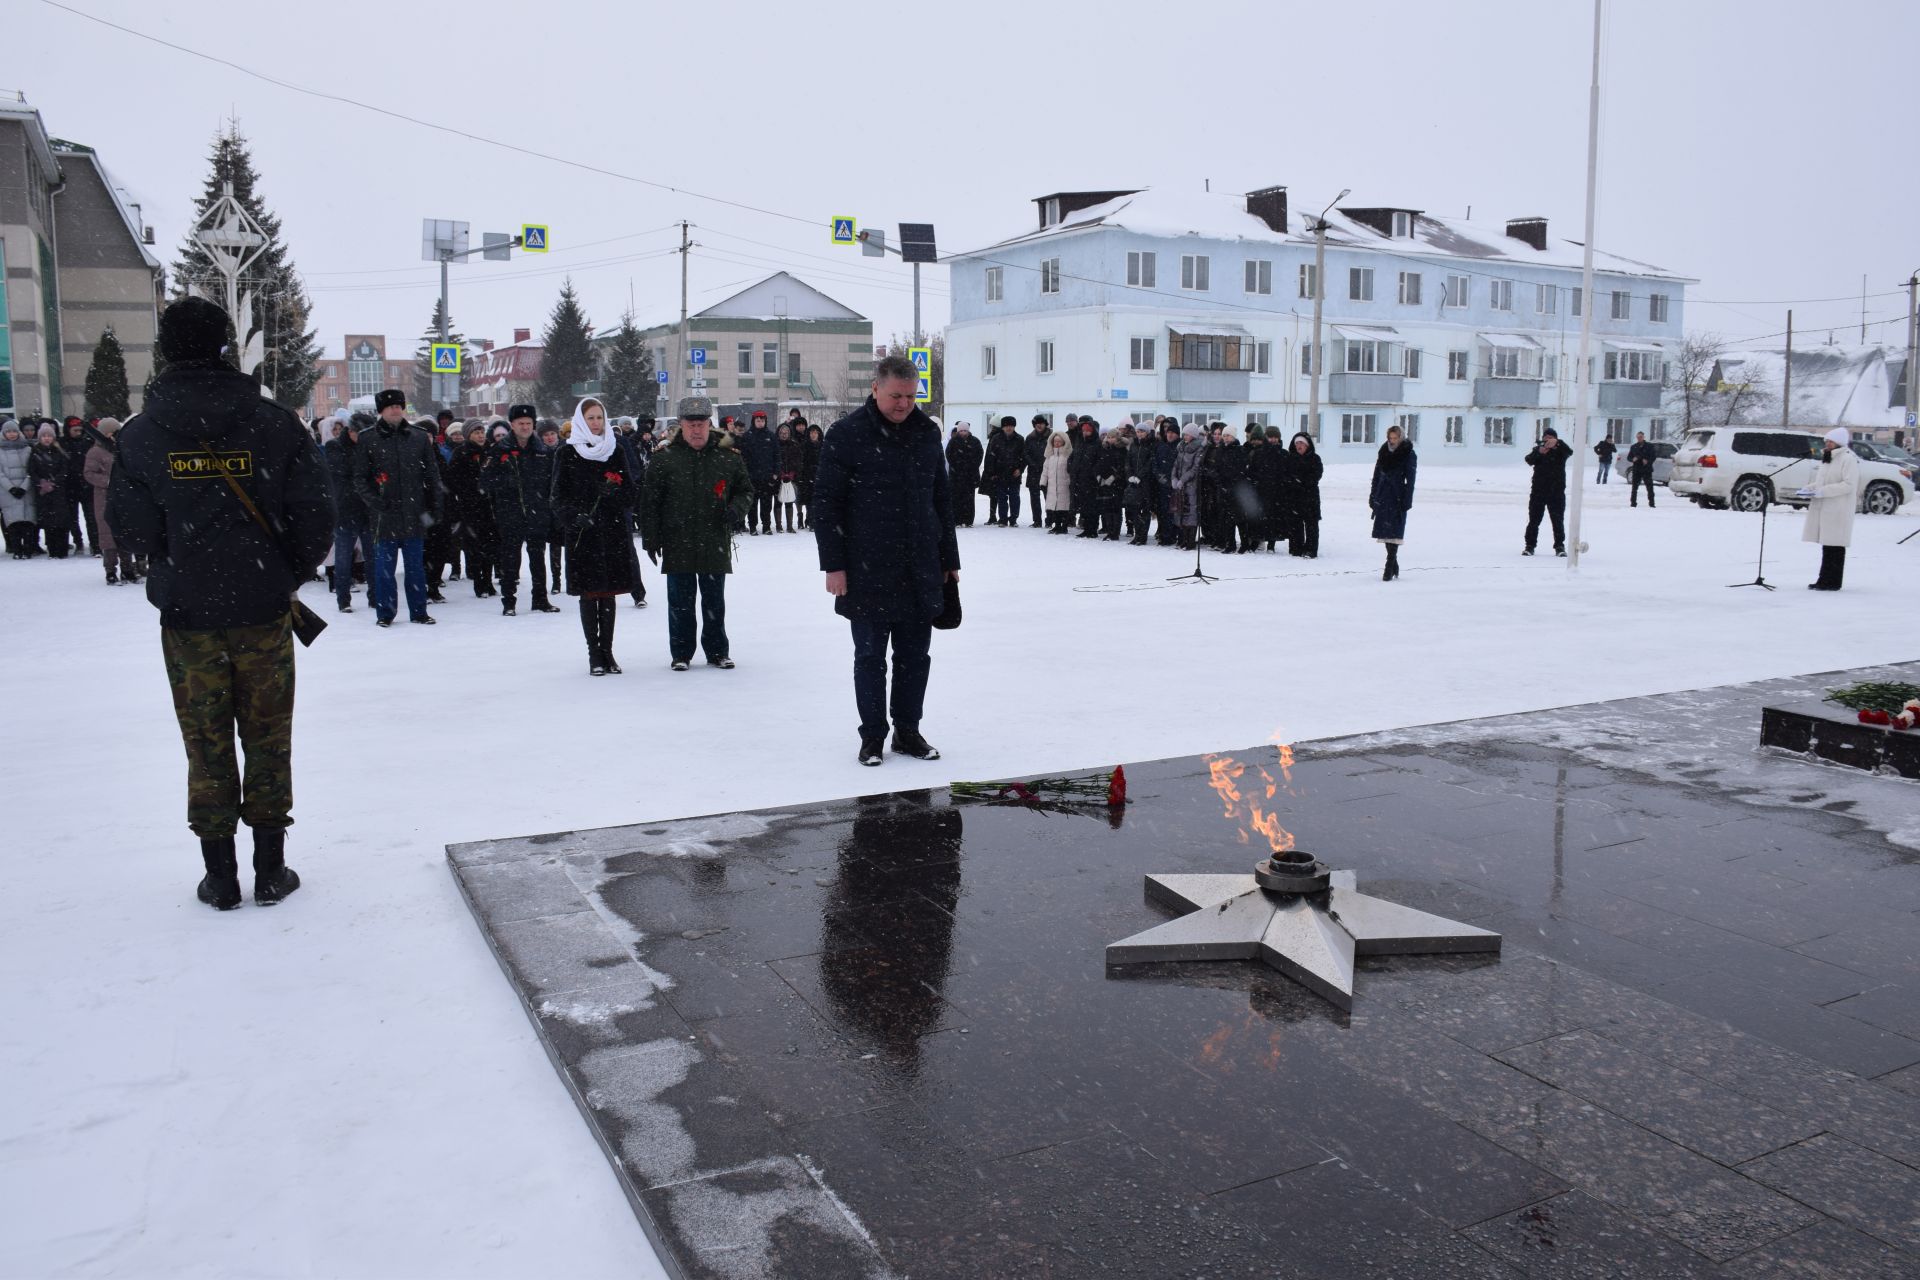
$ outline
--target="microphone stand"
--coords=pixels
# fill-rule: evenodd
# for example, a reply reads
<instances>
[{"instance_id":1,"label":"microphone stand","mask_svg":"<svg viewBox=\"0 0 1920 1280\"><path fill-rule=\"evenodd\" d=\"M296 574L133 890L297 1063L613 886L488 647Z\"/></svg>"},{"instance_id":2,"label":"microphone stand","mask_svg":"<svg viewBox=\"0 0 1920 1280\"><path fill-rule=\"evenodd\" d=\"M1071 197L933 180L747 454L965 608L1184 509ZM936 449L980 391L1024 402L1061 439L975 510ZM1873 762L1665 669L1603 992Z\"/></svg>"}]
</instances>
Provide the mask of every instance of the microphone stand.
<instances>
[{"instance_id":1,"label":"microphone stand","mask_svg":"<svg viewBox=\"0 0 1920 1280\"><path fill-rule=\"evenodd\" d=\"M1196 476L1195 491L1195 522L1194 526L1195 544L1195 566L1191 573L1168 578L1167 582L1176 582L1190 580L1197 580L1204 584L1212 584L1218 578L1204 574L1201 564L1202 549L1205 543L1199 511L1199 480Z\"/></svg>"},{"instance_id":2,"label":"microphone stand","mask_svg":"<svg viewBox=\"0 0 1920 1280\"><path fill-rule=\"evenodd\" d=\"M1768 482L1768 492L1761 509L1761 528L1755 580L1727 585L1731 588L1756 586L1772 592L1777 588L1764 579L1764 555L1768 510L1777 500L1773 495L1772 479L1803 459L1793 459L1764 477Z\"/></svg>"}]
</instances>

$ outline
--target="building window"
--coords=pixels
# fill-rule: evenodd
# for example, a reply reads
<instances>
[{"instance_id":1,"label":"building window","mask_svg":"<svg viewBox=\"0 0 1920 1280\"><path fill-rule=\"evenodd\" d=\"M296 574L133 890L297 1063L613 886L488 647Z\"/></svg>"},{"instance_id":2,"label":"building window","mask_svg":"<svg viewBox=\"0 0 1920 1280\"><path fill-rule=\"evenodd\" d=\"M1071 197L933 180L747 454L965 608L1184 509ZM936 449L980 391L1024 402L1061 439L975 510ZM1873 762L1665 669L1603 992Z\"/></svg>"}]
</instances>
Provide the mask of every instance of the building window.
<instances>
[{"instance_id":1,"label":"building window","mask_svg":"<svg viewBox=\"0 0 1920 1280\"><path fill-rule=\"evenodd\" d=\"M1349 270L1349 299L1359 301L1371 301L1373 297L1373 270L1369 268L1356 268Z\"/></svg>"},{"instance_id":2,"label":"building window","mask_svg":"<svg viewBox=\"0 0 1920 1280\"><path fill-rule=\"evenodd\" d=\"M1422 276L1419 272L1400 271L1398 277L1398 302L1403 305L1420 305L1422 296Z\"/></svg>"},{"instance_id":3,"label":"building window","mask_svg":"<svg viewBox=\"0 0 1920 1280\"><path fill-rule=\"evenodd\" d=\"M1418 413L1403 413L1396 417L1395 424L1400 430L1404 439L1410 443L1418 443L1420 419Z\"/></svg>"},{"instance_id":4,"label":"building window","mask_svg":"<svg viewBox=\"0 0 1920 1280\"><path fill-rule=\"evenodd\" d=\"M1245 264L1245 292L1249 294L1271 295L1271 260L1248 260Z\"/></svg>"},{"instance_id":5,"label":"building window","mask_svg":"<svg viewBox=\"0 0 1920 1280\"><path fill-rule=\"evenodd\" d=\"M1344 347L1344 358L1339 361L1348 373L1381 373L1396 374L1402 372L1399 360L1402 349L1399 344L1383 341L1344 340L1337 345Z\"/></svg>"},{"instance_id":6,"label":"building window","mask_svg":"<svg viewBox=\"0 0 1920 1280\"><path fill-rule=\"evenodd\" d=\"M1302 412L1299 416L1299 425L1298 430L1307 434L1317 443L1321 440L1320 419L1316 417L1310 427L1308 413Z\"/></svg>"},{"instance_id":7,"label":"building window","mask_svg":"<svg viewBox=\"0 0 1920 1280\"><path fill-rule=\"evenodd\" d=\"M1534 430L1534 441L1536 445L1543 441L1545 433L1553 427L1553 418L1549 416L1542 416L1535 419Z\"/></svg>"},{"instance_id":8,"label":"building window","mask_svg":"<svg viewBox=\"0 0 1920 1280\"><path fill-rule=\"evenodd\" d=\"M1514 418L1510 416L1490 417L1484 419L1484 444L1490 446L1511 446L1514 442Z\"/></svg>"},{"instance_id":9,"label":"building window","mask_svg":"<svg viewBox=\"0 0 1920 1280\"><path fill-rule=\"evenodd\" d=\"M1628 291L1616 290L1611 293L1611 318L1617 320L1625 320L1630 318L1631 295Z\"/></svg>"},{"instance_id":10,"label":"building window","mask_svg":"<svg viewBox=\"0 0 1920 1280\"><path fill-rule=\"evenodd\" d=\"M1262 341L1254 344L1254 366L1252 372L1258 375L1271 375L1271 342Z\"/></svg>"},{"instance_id":11,"label":"building window","mask_svg":"<svg viewBox=\"0 0 1920 1280\"><path fill-rule=\"evenodd\" d=\"M1183 334L1172 332L1169 342L1168 367L1178 369L1243 371L1252 372L1255 362L1255 344L1238 336Z\"/></svg>"},{"instance_id":12,"label":"building window","mask_svg":"<svg viewBox=\"0 0 1920 1280\"><path fill-rule=\"evenodd\" d=\"M1556 314L1557 308L1557 286L1543 283L1536 285L1536 313L1544 315Z\"/></svg>"},{"instance_id":13,"label":"building window","mask_svg":"<svg viewBox=\"0 0 1920 1280\"><path fill-rule=\"evenodd\" d=\"M1632 419L1623 417L1607 418L1607 439L1617 445L1624 445L1628 444L1633 433Z\"/></svg>"},{"instance_id":14,"label":"building window","mask_svg":"<svg viewBox=\"0 0 1920 1280\"><path fill-rule=\"evenodd\" d=\"M983 379L989 379L997 377L997 347L989 344L981 347L981 375Z\"/></svg>"},{"instance_id":15,"label":"building window","mask_svg":"<svg viewBox=\"0 0 1920 1280\"><path fill-rule=\"evenodd\" d=\"M1469 353L1464 350L1454 350L1448 352L1448 381L1463 382L1467 380L1469 375Z\"/></svg>"},{"instance_id":16,"label":"building window","mask_svg":"<svg viewBox=\"0 0 1920 1280\"><path fill-rule=\"evenodd\" d=\"M1155 355L1156 340L1150 337L1134 337L1130 343L1130 369L1136 372L1153 372L1156 366Z\"/></svg>"},{"instance_id":17,"label":"building window","mask_svg":"<svg viewBox=\"0 0 1920 1280\"><path fill-rule=\"evenodd\" d=\"M1420 379L1422 370L1422 354L1419 349L1407 348L1404 353L1405 377L1409 379Z\"/></svg>"},{"instance_id":18,"label":"building window","mask_svg":"<svg viewBox=\"0 0 1920 1280\"><path fill-rule=\"evenodd\" d=\"M1060 290L1060 260L1056 257L1043 260L1040 265L1040 290L1042 294L1058 294Z\"/></svg>"},{"instance_id":19,"label":"building window","mask_svg":"<svg viewBox=\"0 0 1920 1280\"><path fill-rule=\"evenodd\" d=\"M1247 412L1247 425L1257 425L1263 428L1270 424L1270 414L1266 412Z\"/></svg>"},{"instance_id":20,"label":"building window","mask_svg":"<svg viewBox=\"0 0 1920 1280\"><path fill-rule=\"evenodd\" d=\"M802 366L800 353L796 351L789 351L787 355L786 381L789 386L797 386L802 385Z\"/></svg>"},{"instance_id":21,"label":"building window","mask_svg":"<svg viewBox=\"0 0 1920 1280\"><path fill-rule=\"evenodd\" d=\"M1577 318L1583 316L1584 292L1583 287L1575 286L1571 288L1571 297L1570 316Z\"/></svg>"},{"instance_id":22,"label":"building window","mask_svg":"<svg viewBox=\"0 0 1920 1280\"><path fill-rule=\"evenodd\" d=\"M1370 413L1342 413L1341 444L1377 444L1376 437L1377 415Z\"/></svg>"},{"instance_id":23,"label":"building window","mask_svg":"<svg viewBox=\"0 0 1920 1280\"><path fill-rule=\"evenodd\" d=\"M1302 376L1311 376L1314 371L1313 348L1311 344L1303 344L1300 349L1300 372Z\"/></svg>"},{"instance_id":24,"label":"building window","mask_svg":"<svg viewBox=\"0 0 1920 1280\"><path fill-rule=\"evenodd\" d=\"M1043 339L1038 342L1037 365L1037 373L1042 374L1052 374L1055 369L1055 344L1053 340Z\"/></svg>"},{"instance_id":25,"label":"building window","mask_svg":"<svg viewBox=\"0 0 1920 1280\"><path fill-rule=\"evenodd\" d=\"M1130 251L1127 256L1127 282L1129 286L1150 289L1155 288L1156 272L1156 255L1152 252Z\"/></svg>"},{"instance_id":26,"label":"building window","mask_svg":"<svg viewBox=\"0 0 1920 1280\"><path fill-rule=\"evenodd\" d=\"M1210 258L1205 255L1183 255L1181 287L1186 290L1201 291L1209 291Z\"/></svg>"},{"instance_id":27,"label":"building window","mask_svg":"<svg viewBox=\"0 0 1920 1280\"><path fill-rule=\"evenodd\" d=\"M1523 366L1523 353L1520 349L1508 347L1490 347L1488 353L1489 375L1494 378L1521 378L1526 376Z\"/></svg>"},{"instance_id":28,"label":"building window","mask_svg":"<svg viewBox=\"0 0 1920 1280\"><path fill-rule=\"evenodd\" d=\"M1497 311L1513 311L1513 285L1511 280L1492 280L1489 285L1490 295L1490 306Z\"/></svg>"},{"instance_id":29,"label":"building window","mask_svg":"<svg viewBox=\"0 0 1920 1280\"><path fill-rule=\"evenodd\" d=\"M1604 356L1604 381L1654 382L1660 379L1661 355L1657 352L1626 351L1607 351Z\"/></svg>"},{"instance_id":30,"label":"building window","mask_svg":"<svg viewBox=\"0 0 1920 1280\"><path fill-rule=\"evenodd\" d=\"M1655 323L1663 323L1667 321L1669 299L1668 295L1656 293L1649 296L1649 321Z\"/></svg>"},{"instance_id":31,"label":"building window","mask_svg":"<svg viewBox=\"0 0 1920 1280\"><path fill-rule=\"evenodd\" d=\"M1668 439L1669 425L1669 419L1665 417L1655 417L1649 419L1648 430L1649 440L1655 442L1664 442Z\"/></svg>"},{"instance_id":32,"label":"building window","mask_svg":"<svg viewBox=\"0 0 1920 1280\"><path fill-rule=\"evenodd\" d=\"M1003 300L1003 268L995 266L987 268L985 272L985 301L990 302L999 302Z\"/></svg>"},{"instance_id":33,"label":"building window","mask_svg":"<svg viewBox=\"0 0 1920 1280\"><path fill-rule=\"evenodd\" d=\"M1464 445L1464 429L1465 417L1461 415L1448 415L1445 421L1445 432L1444 445Z\"/></svg>"},{"instance_id":34,"label":"building window","mask_svg":"<svg viewBox=\"0 0 1920 1280\"><path fill-rule=\"evenodd\" d=\"M1395 211L1392 216L1392 238L1413 238L1413 215L1408 212Z\"/></svg>"},{"instance_id":35,"label":"building window","mask_svg":"<svg viewBox=\"0 0 1920 1280\"><path fill-rule=\"evenodd\" d=\"M779 372L779 347L777 343L764 343L762 351L762 373L766 376L777 376Z\"/></svg>"},{"instance_id":36,"label":"building window","mask_svg":"<svg viewBox=\"0 0 1920 1280\"><path fill-rule=\"evenodd\" d=\"M1470 281L1466 275L1450 275L1446 277L1443 306L1449 308L1464 308L1468 306L1470 295Z\"/></svg>"},{"instance_id":37,"label":"building window","mask_svg":"<svg viewBox=\"0 0 1920 1280\"><path fill-rule=\"evenodd\" d=\"M753 361L754 345L751 341L737 344L737 373L743 377L751 376L753 372Z\"/></svg>"},{"instance_id":38,"label":"building window","mask_svg":"<svg viewBox=\"0 0 1920 1280\"><path fill-rule=\"evenodd\" d=\"M1312 264L1301 264L1298 269L1298 297L1310 299L1316 296L1317 288L1316 267Z\"/></svg>"}]
</instances>

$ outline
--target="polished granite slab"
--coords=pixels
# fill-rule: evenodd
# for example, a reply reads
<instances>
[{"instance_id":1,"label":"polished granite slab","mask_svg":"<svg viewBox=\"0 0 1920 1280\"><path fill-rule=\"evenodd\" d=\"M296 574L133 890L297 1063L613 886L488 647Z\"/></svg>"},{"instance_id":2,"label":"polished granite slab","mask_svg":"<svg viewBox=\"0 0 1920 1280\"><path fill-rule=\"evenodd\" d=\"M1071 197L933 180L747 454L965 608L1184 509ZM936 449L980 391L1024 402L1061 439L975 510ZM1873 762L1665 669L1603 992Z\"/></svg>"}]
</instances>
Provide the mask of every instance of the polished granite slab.
<instances>
[{"instance_id":1,"label":"polished granite slab","mask_svg":"<svg viewBox=\"0 0 1920 1280\"><path fill-rule=\"evenodd\" d=\"M943 790L900 792L797 807L455 846L448 857L466 898L671 1272L688 1277L1893 1276L1920 1272L1920 858L1848 815L1791 799L1821 792L1817 775L1772 802L1699 769L1649 774L1469 724L1422 728L1419 742L1349 740L1300 745L1289 773L1270 746L1234 753L1244 784L1268 771L1272 811L1299 842L1382 898L1503 933L1505 953L1362 959L1349 1014L1265 967L1234 961L1107 968L1104 946L1169 918L1143 891L1146 874L1245 872L1266 844L1215 788L1217 756L1128 764L1132 802L1123 813L953 802ZM1732 686L1704 694L1749 720L1766 690ZM889 767L887 779L929 777L926 766ZM1617 705L1555 713L1615 718Z\"/></svg>"}]
</instances>

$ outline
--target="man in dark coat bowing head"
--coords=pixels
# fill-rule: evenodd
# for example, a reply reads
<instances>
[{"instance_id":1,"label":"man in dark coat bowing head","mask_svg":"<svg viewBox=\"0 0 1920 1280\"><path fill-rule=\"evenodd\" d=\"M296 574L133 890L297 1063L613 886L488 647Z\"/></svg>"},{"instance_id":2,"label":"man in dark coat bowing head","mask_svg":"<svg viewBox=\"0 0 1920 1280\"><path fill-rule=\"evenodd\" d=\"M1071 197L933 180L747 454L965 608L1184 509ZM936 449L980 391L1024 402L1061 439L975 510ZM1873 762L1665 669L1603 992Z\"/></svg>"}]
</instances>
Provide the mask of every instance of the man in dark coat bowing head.
<instances>
[{"instance_id":1,"label":"man in dark coat bowing head","mask_svg":"<svg viewBox=\"0 0 1920 1280\"><path fill-rule=\"evenodd\" d=\"M880 765L891 713L893 751L932 761L939 754L919 733L929 669L932 622L943 610L946 581L958 582L960 565L947 475L938 426L915 406L918 372L904 357L888 356L877 364L868 402L831 427L823 443L814 493L813 526L827 591L836 598L835 611L850 620L855 651L854 673L862 765ZM889 702L886 677L888 643L893 653L893 689Z\"/></svg>"}]
</instances>

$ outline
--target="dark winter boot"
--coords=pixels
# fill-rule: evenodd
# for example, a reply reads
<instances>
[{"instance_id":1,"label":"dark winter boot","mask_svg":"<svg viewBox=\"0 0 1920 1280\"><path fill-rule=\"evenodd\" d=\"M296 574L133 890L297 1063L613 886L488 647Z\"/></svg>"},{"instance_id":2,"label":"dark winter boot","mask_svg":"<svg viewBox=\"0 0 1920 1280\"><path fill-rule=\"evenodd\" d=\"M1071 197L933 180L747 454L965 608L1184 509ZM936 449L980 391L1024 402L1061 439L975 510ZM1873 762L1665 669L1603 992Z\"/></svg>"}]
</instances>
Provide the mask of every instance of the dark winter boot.
<instances>
[{"instance_id":1,"label":"dark winter boot","mask_svg":"<svg viewBox=\"0 0 1920 1280\"><path fill-rule=\"evenodd\" d=\"M858 756L859 763L865 766L872 767L882 765L884 757L883 753L884 739L879 737L867 738L863 736Z\"/></svg>"},{"instance_id":2,"label":"dark winter boot","mask_svg":"<svg viewBox=\"0 0 1920 1280\"><path fill-rule=\"evenodd\" d=\"M599 647L599 621L597 601L582 597L578 604L581 623L589 655L589 671L592 676L604 676L606 671Z\"/></svg>"},{"instance_id":3,"label":"dark winter boot","mask_svg":"<svg viewBox=\"0 0 1920 1280\"><path fill-rule=\"evenodd\" d=\"M512 593L502 595L502 616L517 616L516 598Z\"/></svg>"},{"instance_id":4,"label":"dark winter boot","mask_svg":"<svg viewBox=\"0 0 1920 1280\"><path fill-rule=\"evenodd\" d=\"M255 829L253 833L254 901L261 906L274 905L299 888L301 883L297 874L284 864L285 828L275 829Z\"/></svg>"},{"instance_id":5,"label":"dark winter boot","mask_svg":"<svg viewBox=\"0 0 1920 1280\"><path fill-rule=\"evenodd\" d=\"M106 581L108 585L117 585L119 582L116 565L110 561L106 564L105 573Z\"/></svg>"},{"instance_id":6,"label":"dark winter boot","mask_svg":"<svg viewBox=\"0 0 1920 1280\"><path fill-rule=\"evenodd\" d=\"M242 896L237 876L237 863L234 838L230 836L222 838L202 838L201 844L206 874L197 887L197 897L201 902L223 911L234 909L240 905Z\"/></svg>"},{"instance_id":7,"label":"dark winter boot","mask_svg":"<svg viewBox=\"0 0 1920 1280\"><path fill-rule=\"evenodd\" d=\"M600 606L600 620L599 631L600 653L603 666L607 674L614 675L623 674L622 670L613 656L612 645L618 614L616 601L612 599L605 599L597 602Z\"/></svg>"},{"instance_id":8,"label":"dark winter boot","mask_svg":"<svg viewBox=\"0 0 1920 1280\"><path fill-rule=\"evenodd\" d=\"M891 749L894 753L907 755L919 759L932 761L940 759L940 752L926 741L916 729L896 728L892 738Z\"/></svg>"},{"instance_id":9,"label":"dark winter boot","mask_svg":"<svg viewBox=\"0 0 1920 1280\"><path fill-rule=\"evenodd\" d=\"M556 606L552 605L548 597L544 594L536 593L533 600L532 608L535 613L557 613L562 611Z\"/></svg>"},{"instance_id":10,"label":"dark winter boot","mask_svg":"<svg viewBox=\"0 0 1920 1280\"><path fill-rule=\"evenodd\" d=\"M1397 544L1388 543L1386 551L1386 561L1383 573L1383 581L1391 581L1397 579L1399 571L1397 555Z\"/></svg>"}]
</instances>

